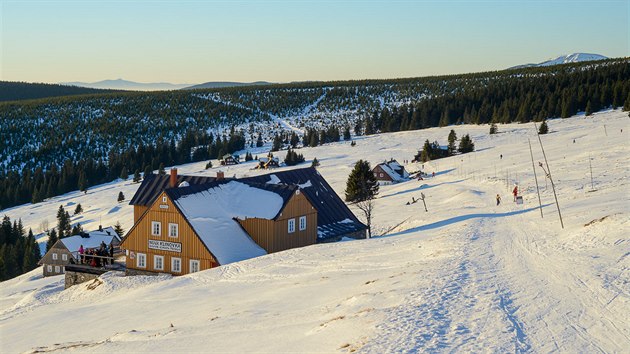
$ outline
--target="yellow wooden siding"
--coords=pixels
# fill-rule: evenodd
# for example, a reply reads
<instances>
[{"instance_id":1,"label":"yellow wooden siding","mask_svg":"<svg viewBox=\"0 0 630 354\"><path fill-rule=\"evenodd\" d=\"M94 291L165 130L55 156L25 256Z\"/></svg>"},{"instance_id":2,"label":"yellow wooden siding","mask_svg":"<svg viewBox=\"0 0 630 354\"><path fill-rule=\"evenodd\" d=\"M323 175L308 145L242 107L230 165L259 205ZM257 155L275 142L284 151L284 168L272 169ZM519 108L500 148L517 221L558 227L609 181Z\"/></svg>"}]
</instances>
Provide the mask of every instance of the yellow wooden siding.
<instances>
[{"instance_id":1,"label":"yellow wooden siding","mask_svg":"<svg viewBox=\"0 0 630 354\"><path fill-rule=\"evenodd\" d=\"M164 255L164 270L159 272L178 274L189 274L189 259L200 260L200 271L219 265L176 208L168 196L165 203L162 198L167 195L163 192L156 200L142 219L133 228L123 243L122 248L134 253L135 257L131 260L130 253L126 258L126 264L128 268L149 271L159 271L154 269L154 255ZM148 249L148 240L156 240L180 243L182 252ZM181 259L181 273L171 273L171 260L173 256ZM161 236L156 236L151 235L152 220L161 222ZM146 254L146 268L138 268L136 265L138 252ZM169 223L174 223L178 225L179 237L168 237Z\"/></svg>"},{"instance_id":2,"label":"yellow wooden siding","mask_svg":"<svg viewBox=\"0 0 630 354\"><path fill-rule=\"evenodd\" d=\"M276 221L256 218L249 218L245 220L239 220L242 226L254 241L269 253L277 252L293 248L308 246L316 243L317 233L317 211L302 193L295 193L284 208ZM299 231L299 220L300 216L307 216L306 230ZM288 219L295 219L295 231L292 233L288 233Z\"/></svg>"},{"instance_id":3,"label":"yellow wooden siding","mask_svg":"<svg viewBox=\"0 0 630 354\"><path fill-rule=\"evenodd\" d=\"M256 218L250 218L243 220L239 220L240 224L255 242L264 249L268 253L274 252L274 221L272 220Z\"/></svg>"},{"instance_id":4,"label":"yellow wooden siding","mask_svg":"<svg viewBox=\"0 0 630 354\"><path fill-rule=\"evenodd\" d=\"M148 208L149 207L145 206L134 205L134 223L137 223L138 221L142 215Z\"/></svg>"}]
</instances>

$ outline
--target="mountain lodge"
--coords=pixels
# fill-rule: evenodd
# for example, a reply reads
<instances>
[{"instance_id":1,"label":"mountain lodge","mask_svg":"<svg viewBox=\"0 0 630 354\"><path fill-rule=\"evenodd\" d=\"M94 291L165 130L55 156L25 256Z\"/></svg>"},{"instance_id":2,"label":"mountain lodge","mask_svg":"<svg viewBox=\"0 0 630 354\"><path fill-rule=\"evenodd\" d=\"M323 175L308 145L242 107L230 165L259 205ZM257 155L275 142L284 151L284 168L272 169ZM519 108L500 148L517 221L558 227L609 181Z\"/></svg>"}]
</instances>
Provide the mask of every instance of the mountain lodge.
<instances>
[{"instance_id":1,"label":"mountain lodge","mask_svg":"<svg viewBox=\"0 0 630 354\"><path fill-rule=\"evenodd\" d=\"M172 169L170 176L148 175L130 202L134 207L134 224L120 246L126 250L127 274L145 274L166 273L181 275L288 249L339 240L343 237L364 238L367 227L358 220L318 172L313 168L305 168L246 178L225 178L221 172L215 177L179 176L176 169Z\"/></svg>"}]
</instances>

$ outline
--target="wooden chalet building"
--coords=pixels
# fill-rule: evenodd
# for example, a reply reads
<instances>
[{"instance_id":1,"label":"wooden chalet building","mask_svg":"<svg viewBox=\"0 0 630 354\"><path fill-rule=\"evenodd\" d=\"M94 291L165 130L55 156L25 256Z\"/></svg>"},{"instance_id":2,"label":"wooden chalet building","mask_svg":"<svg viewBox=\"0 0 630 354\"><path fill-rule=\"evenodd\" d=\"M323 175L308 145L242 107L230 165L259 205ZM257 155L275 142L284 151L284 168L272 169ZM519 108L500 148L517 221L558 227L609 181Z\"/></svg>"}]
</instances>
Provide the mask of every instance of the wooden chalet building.
<instances>
[{"instance_id":1,"label":"wooden chalet building","mask_svg":"<svg viewBox=\"0 0 630 354\"><path fill-rule=\"evenodd\" d=\"M89 248L98 248L103 241L107 246L114 245L115 247L119 245L121 240L112 227L105 228L64 238L58 240L42 258L38 263L43 266L43 277L64 274L66 265L79 263L78 252L81 245L86 250Z\"/></svg>"},{"instance_id":2,"label":"wooden chalet building","mask_svg":"<svg viewBox=\"0 0 630 354\"><path fill-rule=\"evenodd\" d=\"M223 165L232 165L239 164L240 162L240 157L239 155L225 154L220 160L220 164Z\"/></svg>"},{"instance_id":3,"label":"wooden chalet building","mask_svg":"<svg viewBox=\"0 0 630 354\"><path fill-rule=\"evenodd\" d=\"M364 238L367 227L359 221L314 168L306 168L247 178L202 177L177 175L176 169L171 170L171 176L148 175L130 202L134 207L134 225L126 235L121 245L127 255L127 274L145 274L166 273L181 275L292 248L307 246L320 242L336 241L344 237Z\"/></svg>"},{"instance_id":4,"label":"wooden chalet building","mask_svg":"<svg viewBox=\"0 0 630 354\"><path fill-rule=\"evenodd\" d=\"M281 165L280 164L279 158L275 157L271 154L270 154L266 157L259 158L259 162L257 166L256 165L256 169L266 169L277 168Z\"/></svg>"},{"instance_id":5,"label":"wooden chalet building","mask_svg":"<svg viewBox=\"0 0 630 354\"><path fill-rule=\"evenodd\" d=\"M392 159L390 161L386 161L375 166L372 171L379 184L384 185L398 183L409 179L409 175L402 165L400 165L396 160Z\"/></svg>"}]
</instances>

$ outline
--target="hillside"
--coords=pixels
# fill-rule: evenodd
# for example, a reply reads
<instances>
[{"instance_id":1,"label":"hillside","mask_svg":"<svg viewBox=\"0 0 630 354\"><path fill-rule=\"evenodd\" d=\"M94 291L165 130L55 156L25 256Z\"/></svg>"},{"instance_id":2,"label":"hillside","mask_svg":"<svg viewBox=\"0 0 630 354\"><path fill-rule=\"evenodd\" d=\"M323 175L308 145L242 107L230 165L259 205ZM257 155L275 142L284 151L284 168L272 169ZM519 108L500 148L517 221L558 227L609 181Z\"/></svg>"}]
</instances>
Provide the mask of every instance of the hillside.
<instances>
[{"instance_id":1,"label":"hillside","mask_svg":"<svg viewBox=\"0 0 630 354\"><path fill-rule=\"evenodd\" d=\"M92 94L97 94L101 93L112 92L111 90L76 87L55 84L16 82L4 81L0 81L0 102L5 101L12 101L38 99L53 97Z\"/></svg>"},{"instance_id":2,"label":"hillside","mask_svg":"<svg viewBox=\"0 0 630 354\"><path fill-rule=\"evenodd\" d=\"M630 107L630 62L624 58L585 63L461 75L403 79L307 83L197 90L181 90L149 93L133 92L0 104L0 140L9 142L0 148L0 209L28 202L35 202L70 191L108 182L120 176L168 165L207 160L249 146L277 141L287 146L290 139L309 146L339 140L340 131L358 136L380 132L393 132L464 123L480 124L539 121L551 117L568 117L582 111L592 112L611 107Z\"/></svg>"},{"instance_id":3,"label":"hillside","mask_svg":"<svg viewBox=\"0 0 630 354\"><path fill-rule=\"evenodd\" d=\"M476 152L425 163L425 171L437 173L434 178L381 187L376 203L374 230L381 237L294 249L181 277L124 277L108 273L92 291L84 284L63 291L63 278L41 278L40 269L0 284L0 352L70 351L93 352L204 352L334 352L625 352L630 345L630 272L630 199L630 122L626 113L617 110L548 121L550 133L541 137L557 187L565 228L560 229L551 186L537 166L544 216L541 220L528 143L532 142L535 162L543 159L532 124L498 124L499 134L488 136L488 126L464 125L357 137L355 148L346 142L300 149L308 161L316 157L322 163L318 169L339 195L355 160L367 157L373 165L385 159L409 160L426 138L444 144L451 128L460 136L469 133L476 144ZM127 230L132 226L132 207L115 202L120 190L130 199L139 184L121 180L89 189L87 194L72 192L34 205L28 204L5 210L12 220L22 218L26 227L37 228L43 218L53 222L58 206L84 205L85 213L72 219L88 229L121 221ZM219 168L205 169L205 162L177 166L180 173L214 175ZM254 175L250 163L224 168L226 175ZM514 205L509 192L517 182L524 198L524 205ZM423 192L427 197L428 214L420 203L405 205ZM499 192L504 201L496 207L494 197ZM419 170L420 164L408 164L409 171ZM590 179L589 158L593 168L593 187ZM269 145L254 151L263 154Z\"/></svg>"},{"instance_id":4,"label":"hillside","mask_svg":"<svg viewBox=\"0 0 630 354\"><path fill-rule=\"evenodd\" d=\"M271 85L272 83L264 81L258 81L249 83L239 82L228 82L215 81L211 82L207 82L195 85L185 87L182 89L201 89L216 88L235 87L263 85Z\"/></svg>"}]
</instances>

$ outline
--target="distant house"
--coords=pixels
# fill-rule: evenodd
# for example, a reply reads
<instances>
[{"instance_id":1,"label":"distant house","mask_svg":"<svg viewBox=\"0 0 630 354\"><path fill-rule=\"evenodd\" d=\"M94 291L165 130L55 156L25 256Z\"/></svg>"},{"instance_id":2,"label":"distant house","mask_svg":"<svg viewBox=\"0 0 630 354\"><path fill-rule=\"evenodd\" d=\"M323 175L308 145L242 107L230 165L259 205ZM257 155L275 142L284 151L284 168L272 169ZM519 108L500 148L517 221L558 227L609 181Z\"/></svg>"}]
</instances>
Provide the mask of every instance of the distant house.
<instances>
[{"instance_id":1,"label":"distant house","mask_svg":"<svg viewBox=\"0 0 630 354\"><path fill-rule=\"evenodd\" d=\"M38 263L43 266L43 273L44 277L57 275L65 273L65 266L69 264L75 264L79 263L79 259L78 253L81 246L86 250L89 248L98 248L104 242L107 246L114 245L114 247L119 246L121 239L111 226L97 230L68 237L58 240L42 258Z\"/></svg>"},{"instance_id":2,"label":"distant house","mask_svg":"<svg viewBox=\"0 0 630 354\"><path fill-rule=\"evenodd\" d=\"M223 165L232 165L239 164L240 158L240 156L238 155L226 154L220 160L220 164Z\"/></svg>"},{"instance_id":3,"label":"distant house","mask_svg":"<svg viewBox=\"0 0 630 354\"><path fill-rule=\"evenodd\" d=\"M257 166L255 167L258 169L266 169L275 168L279 167L280 163L279 158L275 157L274 158L272 154L270 154L266 157L259 158L259 162Z\"/></svg>"},{"instance_id":4,"label":"distant house","mask_svg":"<svg viewBox=\"0 0 630 354\"><path fill-rule=\"evenodd\" d=\"M374 167L372 171L379 184L383 185L396 183L404 181L409 179L409 175L402 165L400 165L396 160L392 159L391 160L379 164Z\"/></svg>"},{"instance_id":5,"label":"distant house","mask_svg":"<svg viewBox=\"0 0 630 354\"><path fill-rule=\"evenodd\" d=\"M135 222L120 246L126 251L127 274L146 274L169 273L175 275L191 273L287 249L306 246L321 242L338 240L345 237L365 238L366 227L354 215L315 169L305 168L246 178L179 176L174 168L169 176L152 175L146 178L130 202L137 209Z\"/></svg>"}]
</instances>

